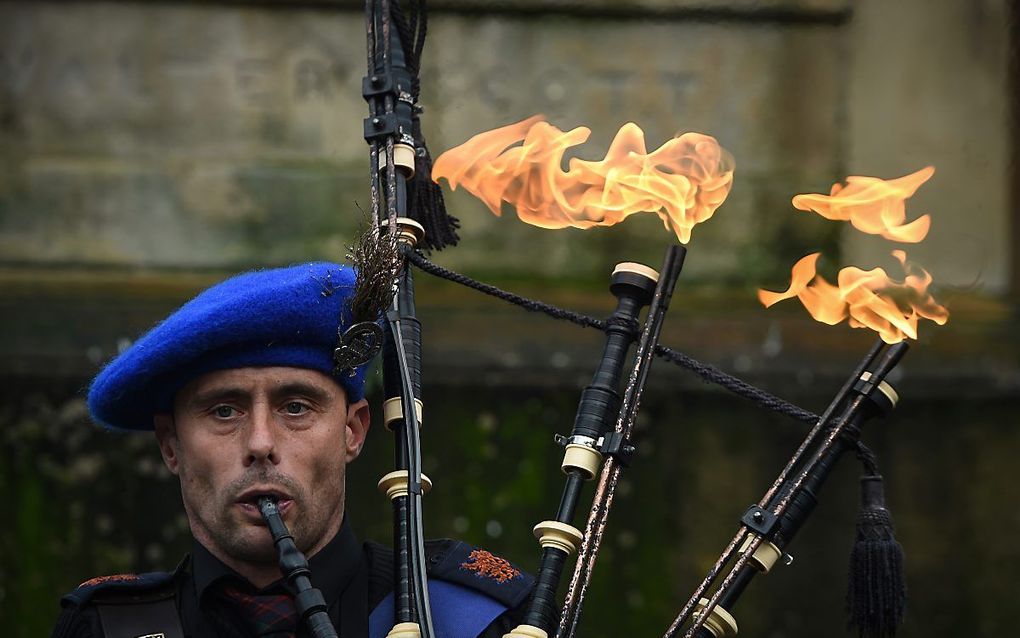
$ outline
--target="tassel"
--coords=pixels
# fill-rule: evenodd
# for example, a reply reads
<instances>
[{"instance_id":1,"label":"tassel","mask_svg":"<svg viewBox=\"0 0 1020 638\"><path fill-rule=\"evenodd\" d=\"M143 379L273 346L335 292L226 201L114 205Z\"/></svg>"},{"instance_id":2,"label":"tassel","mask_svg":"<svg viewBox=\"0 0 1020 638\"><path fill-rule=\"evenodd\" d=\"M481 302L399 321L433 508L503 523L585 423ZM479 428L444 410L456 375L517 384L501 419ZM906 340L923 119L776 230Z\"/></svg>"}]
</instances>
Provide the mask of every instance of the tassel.
<instances>
[{"instance_id":1,"label":"tassel","mask_svg":"<svg viewBox=\"0 0 1020 638\"><path fill-rule=\"evenodd\" d=\"M412 112L411 133L415 148L415 172L408 185L408 216L422 226L425 232L424 238L418 243L417 248L424 251L439 250L458 243L459 219L448 214L441 188L432 178L432 160L421 129L420 116L424 109L419 105L421 56L424 48L428 22L425 0L413 0L409 4L410 13L406 16L399 1L391 4L392 15L407 67L411 74L411 94L414 104Z\"/></svg>"},{"instance_id":2,"label":"tassel","mask_svg":"<svg viewBox=\"0 0 1020 638\"><path fill-rule=\"evenodd\" d=\"M421 137L417 118L415 118L416 145L415 172L410 185L410 199L408 209L410 216L425 228L425 237L419 247L425 250L441 250L445 247L458 244L459 239L457 232L460 220L448 214L441 187L431 179L432 167L432 160L424 141Z\"/></svg>"},{"instance_id":3,"label":"tassel","mask_svg":"<svg viewBox=\"0 0 1020 638\"><path fill-rule=\"evenodd\" d=\"M847 597L848 627L856 627L860 638L886 638L894 636L902 620L906 601L906 589L903 574L903 550L895 538L891 514L885 506L883 479L877 474L861 476L861 508L858 514L856 540L850 556Z\"/></svg>"}]
</instances>

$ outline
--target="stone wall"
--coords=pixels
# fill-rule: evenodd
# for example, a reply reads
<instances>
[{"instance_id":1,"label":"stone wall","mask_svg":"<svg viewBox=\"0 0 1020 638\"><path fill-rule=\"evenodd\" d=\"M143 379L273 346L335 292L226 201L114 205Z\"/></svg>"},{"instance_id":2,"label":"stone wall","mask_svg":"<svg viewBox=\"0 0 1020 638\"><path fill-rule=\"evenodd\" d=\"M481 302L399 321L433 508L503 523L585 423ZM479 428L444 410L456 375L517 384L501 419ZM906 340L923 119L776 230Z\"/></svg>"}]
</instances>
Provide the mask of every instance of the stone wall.
<instances>
[{"instance_id":1,"label":"stone wall","mask_svg":"<svg viewBox=\"0 0 1020 638\"><path fill-rule=\"evenodd\" d=\"M1009 287L1009 270L1020 240L1020 230L1010 227L1018 202L1010 201L1011 157L1016 138L1009 135L1009 3L995 0L936 2L911 0L904 2L867 1L858 3L847 35L853 44L853 73L848 76L847 116L848 136L846 165L849 172L891 176L905 174L928 164L936 166L936 174L910 202L915 213L930 212L934 221L928 238L921 245L908 248L909 254L930 269L936 281L965 289L1001 292ZM888 257L889 244L855 233L847 233L842 240L846 259L863 266Z\"/></svg>"},{"instance_id":2,"label":"stone wall","mask_svg":"<svg viewBox=\"0 0 1020 638\"><path fill-rule=\"evenodd\" d=\"M696 230L687 277L760 283L783 276L794 257L819 247L836 254L841 228L793 212L787 201L796 192L821 190L849 171L894 176L931 162L954 161L962 138L988 162L984 171L967 161L946 165L923 194L945 235L925 255L955 254L940 265L945 283L970 283L979 275L970 253L957 256L957 211L973 199L971 245L983 245L981 281L995 291L1005 286L1004 89L1002 3L991 3L963 35L982 42L980 78L928 68L923 27L937 30L935 11L895 12L881 3L865 3L853 14L842 2L708 3L703 13L659 15L652 3L634 3L632 19L573 13L568 2L547 15L534 3L493 3L500 13L488 17L482 3L441 3L433 18L423 79L428 137L436 153L477 132L541 112L563 128L586 124L595 131L580 155L598 158L621 123L636 120L654 146L679 130L696 130L716 135L737 159L736 187L718 217ZM320 3L287 11L273 4L5 3L0 27L3 117L0 192L0 260L9 263L71 263L223 268L340 255L365 201L365 147L359 129L365 110L358 88L363 69L362 17L346 3ZM626 258L656 262L666 236L654 218L629 221L613 231L549 233L493 217L459 193L450 204L464 222L464 245L448 257L452 265L491 272L552 277L588 277L602 265ZM955 108L946 99L960 77L981 85L990 110L977 119L960 89ZM890 133L908 125L924 139L897 141L895 153L888 153ZM916 74L937 100L905 100L919 80L895 81ZM853 237L844 238L848 254L862 256ZM946 8L945 33L957 36Z\"/></svg>"}]
</instances>

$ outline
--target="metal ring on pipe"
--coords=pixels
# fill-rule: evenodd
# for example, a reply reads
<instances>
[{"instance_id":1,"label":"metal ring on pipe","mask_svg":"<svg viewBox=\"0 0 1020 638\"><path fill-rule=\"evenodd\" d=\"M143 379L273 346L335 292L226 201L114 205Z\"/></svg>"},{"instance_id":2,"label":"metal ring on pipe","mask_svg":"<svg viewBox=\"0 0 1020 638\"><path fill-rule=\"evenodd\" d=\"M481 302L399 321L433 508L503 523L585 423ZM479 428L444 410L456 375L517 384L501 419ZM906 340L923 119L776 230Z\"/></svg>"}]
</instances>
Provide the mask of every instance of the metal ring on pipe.
<instances>
[{"instance_id":1,"label":"metal ring on pipe","mask_svg":"<svg viewBox=\"0 0 1020 638\"><path fill-rule=\"evenodd\" d=\"M549 547L559 549L565 552L569 555L575 553L583 538L583 533L569 524L551 520L538 523L533 529L533 533L543 548Z\"/></svg>"},{"instance_id":2,"label":"metal ring on pipe","mask_svg":"<svg viewBox=\"0 0 1020 638\"><path fill-rule=\"evenodd\" d=\"M393 397L383 402L383 408L384 424L387 430L392 431L393 429L392 423L399 420L403 420L404 416L402 401L402 397ZM419 428L423 426L423 404L418 398L414 400Z\"/></svg>"},{"instance_id":3,"label":"metal ring on pipe","mask_svg":"<svg viewBox=\"0 0 1020 638\"><path fill-rule=\"evenodd\" d=\"M398 217L397 220L398 231L397 238L399 242L410 245L413 249L425 235L425 229L420 223L408 217ZM389 219L384 219L379 225L384 228L389 226Z\"/></svg>"},{"instance_id":4,"label":"metal ring on pipe","mask_svg":"<svg viewBox=\"0 0 1020 638\"><path fill-rule=\"evenodd\" d=\"M736 635L738 631L736 620L731 614L720 606L716 605L704 623L704 627L711 631L715 638L723 638ZM695 620L709 603L708 598L701 598L696 607L694 613Z\"/></svg>"},{"instance_id":5,"label":"metal ring on pipe","mask_svg":"<svg viewBox=\"0 0 1020 638\"><path fill-rule=\"evenodd\" d=\"M396 470L383 476L378 483L379 490L384 493L392 500L399 497L409 495L408 482L409 471L405 470ZM428 494L432 487L432 482L425 474L421 474L421 479L422 495Z\"/></svg>"}]
</instances>

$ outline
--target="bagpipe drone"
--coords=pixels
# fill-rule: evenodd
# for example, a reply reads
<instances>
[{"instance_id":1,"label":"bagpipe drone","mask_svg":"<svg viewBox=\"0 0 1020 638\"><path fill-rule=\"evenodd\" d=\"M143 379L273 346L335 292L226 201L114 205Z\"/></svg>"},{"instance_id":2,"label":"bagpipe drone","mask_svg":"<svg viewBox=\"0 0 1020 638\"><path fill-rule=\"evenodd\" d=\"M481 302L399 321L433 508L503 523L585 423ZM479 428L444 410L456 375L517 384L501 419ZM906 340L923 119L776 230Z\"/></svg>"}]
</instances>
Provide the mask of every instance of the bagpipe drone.
<instances>
[{"instance_id":1,"label":"bagpipe drone","mask_svg":"<svg viewBox=\"0 0 1020 638\"><path fill-rule=\"evenodd\" d=\"M710 219L730 191L734 159L711 136L686 132L648 153L641 130L631 123L621 128L602 161L570 160L568 171L561 168L565 149L586 141L589 131L581 127L564 133L538 116L479 135L432 161L421 131L418 73L428 27L424 0L411 0L406 13L397 0L367 0L368 71L361 88L370 112L363 125L370 151L371 223L350 254L359 271L350 329L340 336L335 354L338 372L359 364L383 349L384 419L395 440L395 467L378 484L392 502L395 560L393 638L437 638L432 623L424 561L422 499L432 482L422 474L419 430L423 421L421 324L416 320L412 267L530 310L606 333L602 355L590 384L583 389L571 432L555 439L564 449L561 467L566 479L554 517L538 522L532 530L540 546L535 588L520 623L506 638L574 637L621 473L630 464L634 453L633 429L653 357L675 364L735 394L813 427L763 497L740 517L738 531L666 631L664 637L722 638L738 632L733 608L753 578L791 560L786 550L817 504L819 492L838 460L850 451L862 462L861 503L847 595L849 622L862 637L879 638L895 635L905 606L901 548L895 539L875 455L860 439L864 422L891 414L899 398L887 379L908 348L903 339L916 337L919 317L943 324L948 316L927 291L932 279L895 250L908 275L902 283L890 279L882 269L843 268L836 286L815 273L816 252L796 264L786 293L759 292L764 305L797 296L816 320L874 329L880 337L820 416L657 342L688 249L676 243L667 248L660 271L628 261L615 266L608 286L617 306L605 321L506 292L435 264L422 253L457 244L457 220L447 214L438 181L473 192L496 214L509 203L523 221L547 228L609 226L637 213L655 213L683 245L696 225ZM903 202L933 171L926 169L895 181L853 176L829 195L797 195L794 206L896 241L918 242L927 234L928 223L904 223ZM585 484L598 478L584 528L574 526ZM556 599L570 557L577 555L563 601ZM309 593L308 612L319 605ZM273 526L271 507L261 509Z\"/></svg>"}]
</instances>

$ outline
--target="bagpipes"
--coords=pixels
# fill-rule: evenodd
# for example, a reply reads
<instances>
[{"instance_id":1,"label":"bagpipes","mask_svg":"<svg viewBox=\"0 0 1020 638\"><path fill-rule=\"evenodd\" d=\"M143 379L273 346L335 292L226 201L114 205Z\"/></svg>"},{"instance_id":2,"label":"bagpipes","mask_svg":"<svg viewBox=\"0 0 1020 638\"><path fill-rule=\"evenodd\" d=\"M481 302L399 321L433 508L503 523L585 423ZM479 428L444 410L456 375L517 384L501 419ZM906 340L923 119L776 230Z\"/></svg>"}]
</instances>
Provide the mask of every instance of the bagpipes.
<instances>
[{"instance_id":1,"label":"bagpipes","mask_svg":"<svg viewBox=\"0 0 1020 638\"><path fill-rule=\"evenodd\" d=\"M532 311L606 332L606 345L593 382L584 389L571 435L556 440L567 447L561 466L567 478L555 520L541 522L533 529L543 548L534 595L528 605L524 622L508 635L514 638L544 638L554 631L557 638L574 637L621 468L627 466L635 448L630 436L652 353L759 405L814 425L760 502L743 513L740 530L664 635L674 637L685 623L694 619L684 638L720 638L736 634L737 623L730 611L755 575L770 572L777 562L792 563L787 547L818 504L818 493L838 460L852 450L864 466L856 542L852 548L847 593L848 624L862 637L881 638L894 635L902 619L905 603L902 549L895 539L875 455L860 439L862 425L868 420L890 414L899 398L886 379L910 346L903 341L891 346L878 339L821 416L803 410L728 374L657 343L659 329L676 273L659 279L656 292L666 303L650 308L643 328L635 333L634 326L656 273L650 269L622 263L614 272L610 285L619 305L606 322L516 295L438 266L416 252L409 258L423 271ZM606 458L583 534L570 521L584 482L594 475L602 458ZM636 340L639 344L622 403L616 406L615 393L628 344ZM562 614L557 613L556 593L565 560L581 546L564 600ZM702 598L725 567L739 553L727 576L711 598ZM603 428L610 418L616 418L616 427L607 433Z\"/></svg>"},{"instance_id":2,"label":"bagpipes","mask_svg":"<svg viewBox=\"0 0 1020 638\"><path fill-rule=\"evenodd\" d=\"M430 180L431 160L421 132L418 72L428 22L423 1L411 2L409 15L405 15L397 1L370 0L366 3L367 72L361 89L370 114L364 121L364 137L369 146L371 190L370 194L372 229L362 236L351 257L358 269L355 297L366 300L359 309L352 304L352 320L358 325L372 326L380 310L385 310L386 329L383 341L384 423L395 436L395 469L380 480L379 487L391 501L394 515L394 625L389 638L435 638L427 582L421 497L431 488L431 482L421 471L420 429L424 411L421 390L421 327L415 315L413 276L404 259L415 248L440 248L456 241L456 221L446 215L439 187ZM353 350L372 355L379 342L364 338ZM350 349L343 336L336 355L341 359L345 348ZM427 228L409 217L412 212L427 224Z\"/></svg>"},{"instance_id":3,"label":"bagpipes","mask_svg":"<svg viewBox=\"0 0 1020 638\"><path fill-rule=\"evenodd\" d=\"M693 621L684 638L721 638L737 634L737 623L730 611L755 574L769 572L780 558L792 562L785 550L817 504L817 495L838 459L848 450L857 449L868 473L862 479L862 513L858 525L858 543L853 550L848 605L851 612L850 622L857 626L861 635L876 636L893 635L902 617L905 594L901 576L902 564L901 549L892 536L892 521L885 507L882 484L873 455L860 441L861 425L871 417L888 415L896 406L899 397L885 379L909 348L904 342L889 347L879 340L856 369L758 504L750 506L742 518L738 531L666 632L664 637L672 638L693 615ZM738 554L736 560L711 599L702 597L724 568Z\"/></svg>"},{"instance_id":4,"label":"bagpipes","mask_svg":"<svg viewBox=\"0 0 1020 638\"><path fill-rule=\"evenodd\" d=\"M602 358L592 382L583 391L571 435L557 440L566 448L561 466L567 481L555 519L540 522L533 528L543 550L535 588L522 623L507 636L515 638L544 638L557 622L556 594L566 558L579 549L578 568L593 565L621 467L627 464L633 451L629 441L641 396L662 323L687 250L673 245L667 252L661 274L641 264L620 263L613 272L610 289L618 301L617 307L607 321L605 346ZM583 483L594 478L601 466L601 475L585 533L572 526ZM619 400L618 385L631 343L638 337L638 320L641 309L648 304L649 310L623 400ZM583 596L591 569L574 574L571 589ZM574 620L581 604L571 605L574 598L568 597L567 608L560 622ZM617 418L615 429L609 433L606 426L610 418Z\"/></svg>"},{"instance_id":5,"label":"bagpipes","mask_svg":"<svg viewBox=\"0 0 1020 638\"><path fill-rule=\"evenodd\" d=\"M397 2L370 0L366 3L366 19L368 72L363 81L363 94L370 111L364 122L364 137L370 148L371 204L372 230L363 237L353 256L360 273L355 295L368 288L367 298L379 301L387 297L386 283L393 283L392 300L385 314L387 328L383 348L384 401L383 408L385 425L395 436L395 469L380 480L379 487L391 499L394 516L394 625L388 636L392 638L436 637L433 627L425 562L422 499L432 483L421 471L420 428L424 412L421 396L421 327L415 315L413 277L402 256L418 246L441 247L444 241L456 241L455 222L448 222L447 234L435 237L436 220L429 225L433 232L427 236L422 225L407 217L410 210L432 210L443 201L436 185L431 183L429 157L421 133L417 100L419 89L417 74L427 26L423 3L412 3L410 16L405 16ZM372 324L372 303L365 314L353 320Z\"/></svg>"},{"instance_id":6,"label":"bagpipes","mask_svg":"<svg viewBox=\"0 0 1020 638\"><path fill-rule=\"evenodd\" d=\"M768 573L778 561L793 562L785 550L816 506L818 493L838 460L852 449L864 465L866 474L861 478L861 510L857 526L857 541L852 551L847 601L850 625L857 627L860 635L875 638L894 635L902 617L906 597L902 576L902 550L893 535L892 519L886 508L876 457L860 440L862 424L873 417L889 415L895 407L899 397L885 379L909 348L905 342L890 346L878 340L810 431L761 501L744 512L740 529L664 635L672 638L688 620L694 619L684 638L722 638L737 634L737 623L730 611L755 574ZM667 302L649 308L623 401L618 407L613 399L628 344L637 334L624 327L635 321L648 289L648 281L634 287L629 296L621 296L620 266L614 271L611 289L620 302L607 322L586 322L607 331L607 344L592 384L584 389L571 437L557 437L567 448L561 467L568 478L555 520L541 522L533 528L543 548L535 592L523 622L507 638L546 638L555 629L556 638L574 637L621 468L627 466L634 449L630 436L653 351L667 356L676 353L656 345L662 320L682 259L676 260L671 246L655 296ZM583 481L592 479L604 455L606 459L583 534L570 524ZM564 600L562 614L557 617L555 596L565 560L582 545ZM740 554L712 598L702 597L735 555ZM774 404L781 400L759 393L751 397L763 404ZM600 428L616 412L616 427L609 434ZM435 274L457 280L422 259ZM732 389L742 386L730 377L725 384ZM573 317L576 323L584 323L584 317Z\"/></svg>"},{"instance_id":7,"label":"bagpipes","mask_svg":"<svg viewBox=\"0 0 1020 638\"><path fill-rule=\"evenodd\" d=\"M745 512L737 533L664 634L671 638L688 624L684 638L721 638L737 633L732 609L752 578L788 558L787 547L817 504L817 495L839 457L853 450L865 466L857 543L853 549L847 601L851 625L868 638L892 636L901 620L905 601L901 548L892 535L892 521L885 506L875 455L858 439L865 420L892 412L898 396L885 380L907 349L906 343L888 346L880 340L859 365L822 416L815 415L657 342L687 250L675 244L667 249L660 273L642 264L620 263L613 272L609 287L617 307L604 321L521 297L442 268L426 259L419 249L436 250L457 243L457 221L446 213L441 191L431 178L431 158L421 133L418 74L427 26L424 0L413 0L406 15L397 0L366 0L368 71L361 90L370 110L363 131L370 150L371 227L351 250L358 276L348 329L339 336L335 356L338 373L359 365L383 349L384 420L395 439L395 469L380 480L379 487L391 500L394 516L394 625L389 638L434 638L425 568L422 499L432 482L421 473L420 428L423 416L421 389L421 326L416 318L412 266L528 309L605 332L603 353L590 384L583 389L571 434L556 439L565 448L561 465L566 480L555 516L533 526L541 551L535 589L523 613L523 621L507 638L574 638L620 475L633 456L632 431L653 357L663 358L762 406L814 425L762 500ZM271 503L260 507L275 536L285 574L299 592L307 592L306 571ZM325 610L314 591L297 595L300 614L319 627ZM583 532L573 524L585 485L599 476ZM556 597L570 554L578 554L561 609ZM620 382L635 342L632 366L621 396ZM705 596L726 566L733 564L713 594ZM385 316L385 331L376 320ZM648 306L643 325L639 315Z\"/></svg>"}]
</instances>

